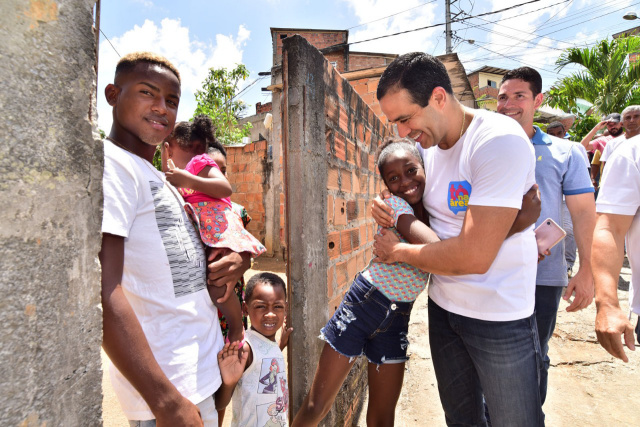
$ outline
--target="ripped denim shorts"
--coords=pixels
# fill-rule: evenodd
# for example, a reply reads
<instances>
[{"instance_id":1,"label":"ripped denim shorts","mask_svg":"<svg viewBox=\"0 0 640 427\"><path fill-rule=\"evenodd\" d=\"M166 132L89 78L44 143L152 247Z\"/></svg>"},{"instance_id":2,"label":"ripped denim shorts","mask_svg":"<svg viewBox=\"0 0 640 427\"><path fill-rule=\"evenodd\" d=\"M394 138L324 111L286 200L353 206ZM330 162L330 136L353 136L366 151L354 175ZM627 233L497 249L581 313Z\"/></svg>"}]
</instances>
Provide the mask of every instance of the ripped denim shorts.
<instances>
[{"instance_id":1,"label":"ripped denim shorts","mask_svg":"<svg viewBox=\"0 0 640 427\"><path fill-rule=\"evenodd\" d=\"M413 303L391 301L380 291L366 280L362 275L358 274L337 310L324 328L322 328L320 338L324 340L336 351L346 357L357 357L364 354L370 362L375 364L402 363L408 361L407 350L409 342L407 336L410 315Z\"/></svg>"}]
</instances>

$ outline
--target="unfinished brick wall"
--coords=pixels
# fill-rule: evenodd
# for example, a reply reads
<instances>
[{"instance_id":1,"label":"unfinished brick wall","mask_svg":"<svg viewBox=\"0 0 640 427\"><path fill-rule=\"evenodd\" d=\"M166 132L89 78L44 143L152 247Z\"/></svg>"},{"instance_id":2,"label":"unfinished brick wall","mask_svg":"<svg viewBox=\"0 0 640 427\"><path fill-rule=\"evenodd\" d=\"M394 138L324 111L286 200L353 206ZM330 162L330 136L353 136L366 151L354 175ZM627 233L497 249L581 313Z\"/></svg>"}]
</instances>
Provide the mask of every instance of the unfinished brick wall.
<instances>
[{"instance_id":1,"label":"unfinished brick wall","mask_svg":"<svg viewBox=\"0 0 640 427\"><path fill-rule=\"evenodd\" d=\"M349 71L353 71L377 67L382 67L387 65L391 63L395 58L395 56L387 55L361 54L350 52L349 55Z\"/></svg>"},{"instance_id":2,"label":"unfinished brick wall","mask_svg":"<svg viewBox=\"0 0 640 427\"><path fill-rule=\"evenodd\" d=\"M354 80L351 80L350 83L358 94L378 118L382 118L386 124L386 119L379 105L376 95L376 93L380 77L371 77Z\"/></svg>"},{"instance_id":3,"label":"unfinished brick wall","mask_svg":"<svg viewBox=\"0 0 640 427\"><path fill-rule=\"evenodd\" d=\"M283 42L287 37L291 37L295 35L299 35L307 40L312 45L318 49L322 49L331 46L346 43L348 38L348 31L341 30L339 31L305 30L287 29L272 29L272 41L274 49L274 60L273 64L280 64L282 61L282 54ZM338 71L345 71L345 62L344 53L346 48L332 54L333 58L328 60L338 62Z\"/></svg>"},{"instance_id":4,"label":"unfinished brick wall","mask_svg":"<svg viewBox=\"0 0 640 427\"><path fill-rule=\"evenodd\" d=\"M228 178L233 190L231 200L245 207L252 219L246 229L264 244L265 240L265 205L264 200L265 186L268 181L269 168L266 161L267 155L267 141L263 140L240 147L227 147Z\"/></svg>"},{"instance_id":5,"label":"unfinished brick wall","mask_svg":"<svg viewBox=\"0 0 640 427\"><path fill-rule=\"evenodd\" d=\"M336 310L356 273L364 268L371 258L375 226L369 211L370 202L380 190L381 182L374 163L375 150L382 139L389 131L347 81L301 36L284 40L283 61L283 147L285 158L286 213L289 248L287 268L291 313L294 332L290 342L290 386L292 413L296 412L310 387L323 344L317 337L320 329ZM360 357L346 380L324 425L351 425L357 421L366 388L366 359Z\"/></svg>"}]
</instances>

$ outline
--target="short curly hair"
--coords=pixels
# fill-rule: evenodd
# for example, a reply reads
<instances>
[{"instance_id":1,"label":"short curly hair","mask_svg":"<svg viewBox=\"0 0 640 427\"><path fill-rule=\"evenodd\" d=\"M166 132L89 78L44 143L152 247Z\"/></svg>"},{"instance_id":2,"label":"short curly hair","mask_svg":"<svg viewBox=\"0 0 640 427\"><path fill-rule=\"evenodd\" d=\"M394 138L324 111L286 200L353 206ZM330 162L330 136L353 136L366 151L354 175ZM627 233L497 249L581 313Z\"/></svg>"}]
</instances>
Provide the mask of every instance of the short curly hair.
<instances>
[{"instance_id":1,"label":"short curly hair","mask_svg":"<svg viewBox=\"0 0 640 427\"><path fill-rule=\"evenodd\" d=\"M180 74L176 67L166 58L160 55L150 52L135 52L124 55L118 62L115 71L115 78L122 74L132 71L138 64L143 63L158 65L171 71L177 77L179 84L181 81Z\"/></svg>"}]
</instances>

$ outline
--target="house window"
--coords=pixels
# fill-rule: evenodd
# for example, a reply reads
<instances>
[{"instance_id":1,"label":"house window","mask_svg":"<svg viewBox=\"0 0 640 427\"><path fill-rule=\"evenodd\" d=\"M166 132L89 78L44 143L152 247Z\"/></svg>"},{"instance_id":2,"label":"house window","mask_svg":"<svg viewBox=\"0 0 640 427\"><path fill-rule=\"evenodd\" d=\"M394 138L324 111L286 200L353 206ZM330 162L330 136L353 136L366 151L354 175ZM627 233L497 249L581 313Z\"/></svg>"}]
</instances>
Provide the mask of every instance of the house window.
<instances>
[{"instance_id":1,"label":"house window","mask_svg":"<svg viewBox=\"0 0 640 427\"><path fill-rule=\"evenodd\" d=\"M491 80L487 80L487 86L494 88L497 88L497 84L496 82Z\"/></svg>"},{"instance_id":2,"label":"house window","mask_svg":"<svg viewBox=\"0 0 640 427\"><path fill-rule=\"evenodd\" d=\"M331 61L330 64L335 68L337 68L337 61Z\"/></svg>"}]
</instances>

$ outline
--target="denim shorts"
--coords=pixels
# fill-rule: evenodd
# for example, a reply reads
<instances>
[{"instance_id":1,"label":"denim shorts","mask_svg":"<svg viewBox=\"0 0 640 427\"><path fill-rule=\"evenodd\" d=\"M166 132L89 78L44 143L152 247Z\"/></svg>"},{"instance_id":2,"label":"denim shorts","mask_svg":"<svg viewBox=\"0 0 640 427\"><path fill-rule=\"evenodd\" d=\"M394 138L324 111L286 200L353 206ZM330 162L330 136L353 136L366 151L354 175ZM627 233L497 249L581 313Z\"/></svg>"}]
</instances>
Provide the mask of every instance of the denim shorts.
<instances>
[{"instance_id":1,"label":"denim shorts","mask_svg":"<svg viewBox=\"0 0 640 427\"><path fill-rule=\"evenodd\" d=\"M371 363L377 364L402 363L408 360L407 349L409 342L407 337L410 314L414 302L393 302L362 276L358 274L337 310L324 328L322 328L320 338L324 340L336 351L346 357L354 358L364 354Z\"/></svg>"}]
</instances>

